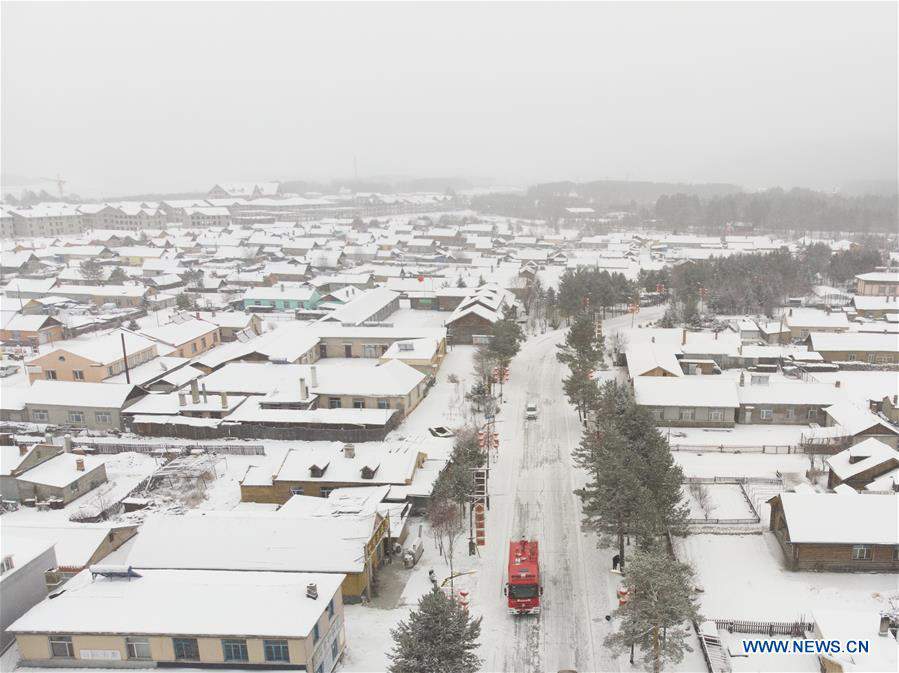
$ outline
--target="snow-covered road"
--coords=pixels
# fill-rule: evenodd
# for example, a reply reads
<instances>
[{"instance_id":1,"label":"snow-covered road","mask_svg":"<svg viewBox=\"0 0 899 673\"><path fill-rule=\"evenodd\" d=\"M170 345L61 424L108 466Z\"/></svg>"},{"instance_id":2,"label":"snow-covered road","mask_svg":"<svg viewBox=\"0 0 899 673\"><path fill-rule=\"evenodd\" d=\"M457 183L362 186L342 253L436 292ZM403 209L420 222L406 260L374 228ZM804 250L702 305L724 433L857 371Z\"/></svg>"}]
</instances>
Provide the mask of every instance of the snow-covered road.
<instances>
[{"instance_id":1,"label":"snow-covered road","mask_svg":"<svg viewBox=\"0 0 899 673\"><path fill-rule=\"evenodd\" d=\"M487 545L482 550L483 560L477 583L477 606L483 617L483 642L490 644L481 650L485 671L538 672L572 669L580 671L618 671L620 666L601 644L611 627L605 619L615 605L616 576L609 573L611 550L597 548L596 536L580 531L581 507L573 491L584 483L583 472L572 465L571 450L580 441L581 427L576 414L563 394L562 381L566 369L556 360L557 344L564 338L564 329L529 338L512 364L510 382L505 386L503 410L496 420L501 443L496 462L491 464L490 481L491 506L487 519ZM509 540L524 537L539 540L544 585L543 612L538 616L513 617L507 614L502 591ZM629 315L606 320L604 328L607 335L632 323ZM525 403L535 399L539 406L539 420L524 421ZM637 322L651 321L661 316L662 308L643 309Z\"/></svg>"}]
</instances>

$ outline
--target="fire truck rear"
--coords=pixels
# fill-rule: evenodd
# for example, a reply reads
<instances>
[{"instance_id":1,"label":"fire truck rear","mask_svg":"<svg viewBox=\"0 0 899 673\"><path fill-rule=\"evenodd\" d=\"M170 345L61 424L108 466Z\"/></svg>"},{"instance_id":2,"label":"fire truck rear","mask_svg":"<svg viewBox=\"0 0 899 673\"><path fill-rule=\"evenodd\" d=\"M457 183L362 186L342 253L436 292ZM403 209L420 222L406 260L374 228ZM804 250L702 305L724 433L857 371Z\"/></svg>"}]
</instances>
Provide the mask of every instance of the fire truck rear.
<instances>
[{"instance_id":1,"label":"fire truck rear","mask_svg":"<svg viewBox=\"0 0 899 673\"><path fill-rule=\"evenodd\" d=\"M539 614L541 609L542 586L539 565L538 544L535 540L522 540L510 542L509 549L508 572L508 581L504 592L508 599L508 609L510 614Z\"/></svg>"}]
</instances>

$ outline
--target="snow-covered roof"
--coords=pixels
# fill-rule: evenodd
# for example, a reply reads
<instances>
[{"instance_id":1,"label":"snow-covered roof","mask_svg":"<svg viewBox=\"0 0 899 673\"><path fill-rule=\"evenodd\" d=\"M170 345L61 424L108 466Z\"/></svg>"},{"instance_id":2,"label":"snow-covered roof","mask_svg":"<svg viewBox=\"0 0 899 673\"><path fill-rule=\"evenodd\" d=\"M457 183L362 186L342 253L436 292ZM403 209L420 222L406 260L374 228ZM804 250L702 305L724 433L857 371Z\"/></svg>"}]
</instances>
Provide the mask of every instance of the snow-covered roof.
<instances>
[{"instance_id":1,"label":"snow-covered roof","mask_svg":"<svg viewBox=\"0 0 899 673\"><path fill-rule=\"evenodd\" d=\"M48 355L52 355L51 359L61 356L64 351L102 365L106 365L122 360L122 335L124 334L125 351L129 356L150 349L156 350L156 343L148 338L139 334L117 330L106 335L56 342L54 350L34 358L30 362L46 359Z\"/></svg>"},{"instance_id":2,"label":"snow-covered roof","mask_svg":"<svg viewBox=\"0 0 899 673\"><path fill-rule=\"evenodd\" d=\"M831 470L840 480L844 481L873 467L889 463L895 467L899 467L899 452L883 442L875 438L870 438L825 459Z\"/></svg>"},{"instance_id":3,"label":"snow-covered roof","mask_svg":"<svg viewBox=\"0 0 899 673\"><path fill-rule=\"evenodd\" d=\"M855 278L868 282L893 283L899 283L899 272L870 272L856 275Z\"/></svg>"},{"instance_id":4,"label":"snow-covered roof","mask_svg":"<svg viewBox=\"0 0 899 673\"><path fill-rule=\"evenodd\" d=\"M894 434L898 434L887 422L875 415L869 410L861 407L850 401L843 401L825 408L825 412L832 420L834 425L840 427L842 431L851 436L857 435L877 425L887 428Z\"/></svg>"},{"instance_id":5,"label":"snow-covered roof","mask_svg":"<svg viewBox=\"0 0 899 673\"><path fill-rule=\"evenodd\" d=\"M383 427L397 411L393 409L377 409L367 408L363 409L349 408L329 409L331 408L301 410L286 408L264 408L260 407L261 397L251 397L226 419L229 422L264 423L272 423L285 426L294 425L375 427Z\"/></svg>"},{"instance_id":6,"label":"snow-covered roof","mask_svg":"<svg viewBox=\"0 0 899 673\"><path fill-rule=\"evenodd\" d=\"M86 455L82 456L69 453L62 453L27 470L16 478L25 482L59 488L67 486L105 463L105 457ZM79 460L83 461L84 471L77 470L76 464Z\"/></svg>"},{"instance_id":7,"label":"snow-covered roof","mask_svg":"<svg viewBox=\"0 0 899 673\"><path fill-rule=\"evenodd\" d=\"M193 318L182 322L175 322L155 327L142 328L141 333L149 338L166 344L175 347L185 344L219 329L217 325L200 319Z\"/></svg>"},{"instance_id":8,"label":"snow-covered roof","mask_svg":"<svg viewBox=\"0 0 899 673\"><path fill-rule=\"evenodd\" d=\"M899 671L899 649L896 638L889 632L884 636L879 636L881 613L874 609L866 611L851 611L840 605L838 610L815 610L811 615L822 640L845 643L852 639L869 644L869 650L864 653L856 652L850 654L844 650L838 653L819 655L821 661L820 668L827 670L840 670L844 673L866 673L872 671ZM835 662L839 668L826 664L826 659Z\"/></svg>"},{"instance_id":9,"label":"snow-covered roof","mask_svg":"<svg viewBox=\"0 0 899 673\"><path fill-rule=\"evenodd\" d=\"M146 518L126 562L138 569L147 568L194 570L222 570L343 573L363 572L364 566L363 548L374 532L371 521L296 518L278 513L268 515L227 512L216 512L215 514L175 516L154 515Z\"/></svg>"},{"instance_id":10,"label":"snow-covered roof","mask_svg":"<svg viewBox=\"0 0 899 673\"><path fill-rule=\"evenodd\" d=\"M152 635L177 633L204 636L242 636L306 638L340 588L344 576L340 574L155 570L140 570L137 577L116 578L99 575L92 579L90 570L85 570L67 582L65 591L38 604L8 628L17 632L90 633L111 634L134 633ZM316 584L319 598L306 597L307 584Z\"/></svg>"},{"instance_id":11,"label":"snow-covered roof","mask_svg":"<svg viewBox=\"0 0 899 673\"><path fill-rule=\"evenodd\" d=\"M339 483L382 484L404 484L412 480L419 454L418 450L406 445L372 444L357 444L354 457L345 457L343 447L317 450L290 450L274 478L278 481L300 481ZM372 478L366 479L361 475L364 468L374 471ZM311 469L314 465L323 470L320 476L312 476Z\"/></svg>"},{"instance_id":12,"label":"snow-covered roof","mask_svg":"<svg viewBox=\"0 0 899 673\"><path fill-rule=\"evenodd\" d=\"M109 533L117 527L108 524L72 523L68 521L48 523L30 521L26 523L4 522L2 529L3 534L1 539L6 543L20 540L40 542L42 544L54 546L58 565L67 568L81 568L90 563L94 556L101 547Z\"/></svg>"},{"instance_id":13,"label":"snow-covered roof","mask_svg":"<svg viewBox=\"0 0 899 673\"><path fill-rule=\"evenodd\" d=\"M36 380L28 390L25 396L25 403L33 406L37 405L60 406L76 408L92 407L101 408L121 409L135 388L132 384L93 383L89 382L72 382L52 380Z\"/></svg>"},{"instance_id":14,"label":"snow-covered roof","mask_svg":"<svg viewBox=\"0 0 899 673\"><path fill-rule=\"evenodd\" d=\"M899 494L867 494L857 498L848 498L835 494L809 493L781 493L781 498L791 543L846 544L871 544L894 545L899 544Z\"/></svg>"},{"instance_id":15,"label":"snow-covered roof","mask_svg":"<svg viewBox=\"0 0 899 673\"><path fill-rule=\"evenodd\" d=\"M386 288L382 287L368 290L322 318L320 322L337 322L342 324L357 325L367 321L375 314L400 297L399 293Z\"/></svg>"},{"instance_id":16,"label":"snow-covered roof","mask_svg":"<svg viewBox=\"0 0 899 673\"><path fill-rule=\"evenodd\" d=\"M811 349L816 351L833 352L889 352L894 353L899 352L899 335L893 334L851 332L833 333L812 332L809 336Z\"/></svg>"},{"instance_id":17,"label":"snow-covered roof","mask_svg":"<svg viewBox=\"0 0 899 673\"><path fill-rule=\"evenodd\" d=\"M737 386L737 394L741 404L758 405L801 405L826 406L834 404L845 399L845 394L835 386L823 383L809 383L776 379L766 384L751 384L751 376L747 374L745 385Z\"/></svg>"},{"instance_id":18,"label":"snow-covered roof","mask_svg":"<svg viewBox=\"0 0 899 673\"><path fill-rule=\"evenodd\" d=\"M674 377L638 377L634 379L634 391L636 402L643 406L706 407L715 408L739 408L739 401L736 390L737 387L733 381L714 376L685 376L680 378Z\"/></svg>"},{"instance_id":19,"label":"snow-covered roof","mask_svg":"<svg viewBox=\"0 0 899 673\"><path fill-rule=\"evenodd\" d=\"M654 343L648 346L644 345L628 347L625 353L628 371L631 377L641 376L654 369L660 368L676 377L682 376L683 372L673 350L662 346L656 347Z\"/></svg>"}]
</instances>

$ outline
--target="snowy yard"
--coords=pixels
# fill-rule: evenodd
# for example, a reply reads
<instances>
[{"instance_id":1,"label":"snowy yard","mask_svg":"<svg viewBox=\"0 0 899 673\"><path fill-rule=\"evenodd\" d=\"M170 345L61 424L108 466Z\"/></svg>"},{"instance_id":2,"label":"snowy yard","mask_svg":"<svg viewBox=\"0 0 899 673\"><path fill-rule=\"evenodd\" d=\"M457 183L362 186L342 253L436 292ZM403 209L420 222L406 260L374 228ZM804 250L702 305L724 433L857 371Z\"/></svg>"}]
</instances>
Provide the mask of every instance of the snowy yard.
<instances>
[{"instance_id":1,"label":"snowy yard","mask_svg":"<svg viewBox=\"0 0 899 673\"><path fill-rule=\"evenodd\" d=\"M673 452L674 459L683 469L686 477L710 477L719 476L776 478L778 471L783 475L790 474L802 475L808 468L807 456L795 454L735 454L711 452L705 453L683 452Z\"/></svg>"},{"instance_id":2,"label":"snowy yard","mask_svg":"<svg viewBox=\"0 0 899 673\"><path fill-rule=\"evenodd\" d=\"M699 519L709 518L714 519L742 519L751 518L755 515L745 498L739 484L702 484L698 485L705 490L707 501L706 510L702 505L702 496L697 488L684 488L685 496L690 509L688 517Z\"/></svg>"},{"instance_id":3,"label":"snowy yard","mask_svg":"<svg viewBox=\"0 0 899 673\"><path fill-rule=\"evenodd\" d=\"M887 607L890 595L899 599L899 587L895 573L821 573L785 570L781 549L771 533L759 535L694 535L675 539L675 550L679 558L690 563L695 570L697 582L705 591L699 595L702 615L708 619L734 619L788 621L811 617L814 610L831 609L837 606L847 610L879 611Z\"/></svg>"},{"instance_id":4,"label":"snowy yard","mask_svg":"<svg viewBox=\"0 0 899 673\"><path fill-rule=\"evenodd\" d=\"M764 447L773 452L773 447L794 446L798 444L803 434L809 432L810 428L806 425L745 425L739 424L732 428L675 427L669 428L660 428L661 432L668 437L673 450L682 445L690 448L707 446L711 449L759 451Z\"/></svg>"}]
</instances>

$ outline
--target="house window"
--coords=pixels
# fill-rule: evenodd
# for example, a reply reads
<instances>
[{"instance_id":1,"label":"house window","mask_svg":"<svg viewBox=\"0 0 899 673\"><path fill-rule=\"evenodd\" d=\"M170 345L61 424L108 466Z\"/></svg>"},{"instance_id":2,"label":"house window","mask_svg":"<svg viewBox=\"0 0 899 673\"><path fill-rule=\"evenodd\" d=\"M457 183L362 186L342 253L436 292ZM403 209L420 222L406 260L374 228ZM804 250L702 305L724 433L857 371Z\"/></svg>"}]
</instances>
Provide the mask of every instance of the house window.
<instances>
[{"instance_id":1,"label":"house window","mask_svg":"<svg viewBox=\"0 0 899 673\"><path fill-rule=\"evenodd\" d=\"M108 424L112 423L112 418L110 413L106 412L95 412L95 419L97 423Z\"/></svg>"},{"instance_id":2,"label":"house window","mask_svg":"<svg viewBox=\"0 0 899 673\"><path fill-rule=\"evenodd\" d=\"M173 647L176 660L182 660L195 661L200 659L197 639L193 638L173 638Z\"/></svg>"},{"instance_id":3,"label":"house window","mask_svg":"<svg viewBox=\"0 0 899 673\"><path fill-rule=\"evenodd\" d=\"M84 413L80 411L71 411L71 409L68 413L68 419L69 423L76 424L84 424Z\"/></svg>"},{"instance_id":4,"label":"house window","mask_svg":"<svg viewBox=\"0 0 899 673\"><path fill-rule=\"evenodd\" d=\"M723 411L719 410L710 410L709 415L709 420L718 422L723 421Z\"/></svg>"},{"instance_id":5,"label":"house window","mask_svg":"<svg viewBox=\"0 0 899 673\"><path fill-rule=\"evenodd\" d=\"M303 487L299 486L292 486L294 487L290 487L290 493L293 495L303 495L304 491Z\"/></svg>"},{"instance_id":6,"label":"house window","mask_svg":"<svg viewBox=\"0 0 899 673\"><path fill-rule=\"evenodd\" d=\"M110 367L107 367L108 376L110 376L110 377L114 375L114 369L112 366L108 366Z\"/></svg>"},{"instance_id":7,"label":"house window","mask_svg":"<svg viewBox=\"0 0 899 673\"><path fill-rule=\"evenodd\" d=\"M31 417L34 422L49 422L49 415L47 410L35 409L31 411Z\"/></svg>"},{"instance_id":8,"label":"house window","mask_svg":"<svg viewBox=\"0 0 899 673\"><path fill-rule=\"evenodd\" d=\"M377 401L377 408L380 409L389 409L389 400L385 398L379 398Z\"/></svg>"},{"instance_id":9,"label":"house window","mask_svg":"<svg viewBox=\"0 0 899 673\"><path fill-rule=\"evenodd\" d=\"M224 658L225 662L234 661L248 661L248 654L246 640L240 639L223 639L222 643Z\"/></svg>"},{"instance_id":10,"label":"house window","mask_svg":"<svg viewBox=\"0 0 899 673\"><path fill-rule=\"evenodd\" d=\"M786 418L789 420L794 420L795 418L795 409L791 407L787 409L786 414Z\"/></svg>"},{"instance_id":11,"label":"house window","mask_svg":"<svg viewBox=\"0 0 899 673\"><path fill-rule=\"evenodd\" d=\"M377 345L371 344L363 344L363 357L369 358L373 358L378 356L378 349Z\"/></svg>"},{"instance_id":12,"label":"house window","mask_svg":"<svg viewBox=\"0 0 899 673\"><path fill-rule=\"evenodd\" d=\"M52 658L74 658L74 651L71 636L52 636L49 640Z\"/></svg>"},{"instance_id":13,"label":"house window","mask_svg":"<svg viewBox=\"0 0 899 673\"><path fill-rule=\"evenodd\" d=\"M760 409L760 416L761 420L773 420L773 409Z\"/></svg>"},{"instance_id":14,"label":"house window","mask_svg":"<svg viewBox=\"0 0 899 673\"><path fill-rule=\"evenodd\" d=\"M320 638L320 631L318 623L316 623L312 629L313 641L315 644Z\"/></svg>"},{"instance_id":15,"label":"house window","mask_svg":"<svg viewBox=\"0 0 899 673\"><path fill-rule=\"evenodd\" d=\"M207 345L205 336L201 338L201 344L204 349L205 349L206 345Z\"/></svg>"},{"instance_id":16,"label":"house window","mask_svg":"<svg viewBox=\"0 0 899 673\"><path fill-rule=\"evenodd\" d=\"M898 546L894 548L893 553L893 560L895 561L899 561L899 546Z\"/></svg>"},{"instance_id":17,"label":"house window","mask_svg":"<svg viewBox=\"0 0 899 673\"><path fill-rule=\"evenodd\" d=\"M335 488L330 488L324 487L320 489L320 493L321 497L326 498L327 498L334 489Z\"/></svg>"},{"instance_id":18,"label":"house window","mask_svg":"<svg viewBox=\"0 0 899 673\"><path fill-rule=\"evenodd\" d=\"M857 561L868 561L873 559L873 547L870 545L853 545L852 550L852 560Z\"/></svg>"},{"instance_id":19,"label":"house window","mask_svg":"<svg viewBox=\"0 0 899 673\"><path fill-rule=\"evenodd\" d=\"M680 420L685 421L692 421L694 418L694 409L690 408L681 408L680 411Z\"/></svg>"},{"instance_id":20,"label":"house window","mask_svg":"<svg viewBox=\"0 0 899 673\"><path fill-rule=\"evenodd\" d=\"M79 491L80 487L78 482L77 481L70 483L70 490L71 492L75 492Z\"/></svg>"},{"instance_id":21,"label":"house window","mask_svg":"<svg viewBox=\"0 0 899 673\"><path fill-rule=\"evenodd\" d=\"M353 408L356 409L364 409L365 407L364 399L355 398L354 400L353 398Z\"/></svg>"},{"instance_id":22,"label":"house window","mask_svg":"<svg viewBox=\"0 0 899 673\"><path fill-rule=\"evenodd\" d=\"M332 598L329 602L327 608L327 612L329 620L333 619L335 612L335 608L334 599Z\"/></svg>"},{"instance_id":23,"label":"house window","mask_svg":"<svg viewBox=\"0 0 899 673\"><path fill-rule=\"evenodd\" d=\"M73 370L72 375L73 373L73 379L76 381L81 381L85 380L85 378L83 370Z\"/></svg>"},{"instance_id":24,"label":"house window","mask_svg":"<svg viewBox=\"0 0 899 673\"><path fill-rule=\"evenodd\" d=\"M128 659L148 660L152 658L148 639L135 637L126 637L126 643L127 655Z\"/></svg>"},{"instance_id":25,"label":"house window","mask_svg":"<svg viewBox=\"0 0 899 673\"><path fill-rule=\"evenodd\" d=\"M289 662L289 650L287 640L264 640L264 653L265 661L270 662Z\"/></svg>"},{"instance_id":26,"label":"house window","mask_svg":"<svg viewBox=\"0 0 899 673\"><path fill-rule=\"evenodd\" d=\"M319 349L319 357L322 358L327 358L327 345L325 344L319 344L318 351Z\"/></svg>"},{"instance_id":27,"label":"house window","mask_svg":"<svg viewBox=\"0 0 899 673\"><path fill-rule=\"evenodd\" d=\"M191 345L191 351L192 353L196 353L198 350L196 342L192 342Z\"/></svg>"},{"instance_id":28,"label":"house window","mask_svg":"<svg viewBox=\"0 0 899 673\"><path fill-rule=\"evenodd\" d=\"M854 353L847 353L847 358L846 356L847 361L852 361L856 360L856 354Z\"/></svg>"},{"instance_id":29,"label":"house window","mask_svg":"<svg viewBox=\"0 0 899 673\"><path fill-rule=\"evenodd\" d=\"M810 420L817 418L817 410L815 409L809 409L807 413L807 418Z\"/></svg>"},{"instance_id":30,"label":"house window","mask_svg":"<svg viewBox=\"0 0 899 673\"><path fill-rule=\"evenodd\" d=\"M335 398L331 397L333 398L329 398L329 408L334 409L336 409L341 408L342 404L340 398Z\"/></svg>"},{"instance_id":31,"label":"house window","mask_svg":"<svg viewBox=\"0 0 899 673\"><path fill-rule=\"evenodd\" d=\"M352 358L353 356L352 349L352 345L350 344L344 344L344 357L348 358Z\"/></svg>"},{"instance_id":32,"label":"house window","mask_svg":"<svg viewBox=\"0 0 899 673\"><path fill-rule=\"evenodd\" d=\"M46 370L45 372L45 376L47 380L57 380L57 372L54 370Z\"/></svg>"}]
</instances>

